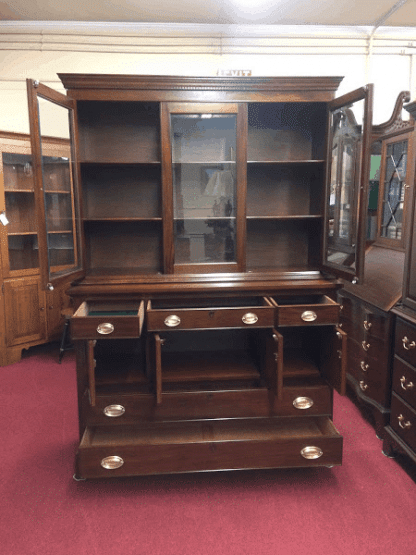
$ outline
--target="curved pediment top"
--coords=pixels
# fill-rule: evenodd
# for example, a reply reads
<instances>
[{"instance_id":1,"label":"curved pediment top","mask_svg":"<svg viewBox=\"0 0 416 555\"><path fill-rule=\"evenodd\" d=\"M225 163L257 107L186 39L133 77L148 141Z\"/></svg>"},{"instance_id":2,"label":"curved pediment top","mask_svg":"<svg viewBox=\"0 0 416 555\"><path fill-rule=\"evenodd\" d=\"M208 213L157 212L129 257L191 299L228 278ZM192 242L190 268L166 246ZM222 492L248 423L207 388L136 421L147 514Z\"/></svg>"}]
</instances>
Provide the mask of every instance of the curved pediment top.
<instances>
[{"instance_id":1,"label":"curved pediment top","mask_svg":"<svg viewBox=\"0 0 416 555\"><path fill-rule=\"evenodd\" d=\"M403 131L413 126L413 121L409 120L402 120L402 111L404 107L407 111L407 107L403 105L410 100L410 91L401 91L398 96L391 116L388 121L378 125L373 125L372 132L373 136L375 139L388 134Z\"/></svg>"}]
</instances>

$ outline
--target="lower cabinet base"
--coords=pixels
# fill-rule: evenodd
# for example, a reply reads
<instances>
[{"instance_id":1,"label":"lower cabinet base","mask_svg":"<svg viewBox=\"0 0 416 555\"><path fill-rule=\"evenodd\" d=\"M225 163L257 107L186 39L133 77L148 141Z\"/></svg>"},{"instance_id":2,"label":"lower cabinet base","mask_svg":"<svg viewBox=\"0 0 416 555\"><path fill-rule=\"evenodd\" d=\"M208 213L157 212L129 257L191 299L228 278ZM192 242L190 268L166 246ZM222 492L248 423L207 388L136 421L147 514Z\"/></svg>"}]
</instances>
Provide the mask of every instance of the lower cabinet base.
<instances>
[{"instance_id":1,"label":"lower cabinet base","mask_svg":"<svg viewBox=\"0 0 416 555\"><path fill-rule=\"evenodd\" d=\"M77 454L76 469L77 478L97 478L225 470L320 466L333 466L342 464L342 438L329 418L325 417L293 418L253 418L164 422L146 422L141 425L86 428Z\"/></svg>"},{"instance_id":2,"label":"lower cabinet base","mask_svg":"<svg viewBox=\"0 0 416 555\"><path fill-rule=\"evenodd\" d=\"M364 415L369 417L369 422L375 430L377 438L383 440L385 433L385 427L388 423L390 418L390 408L384 407L363 393L358 382L349 374L347 374L347 384L348 386L347 391L352 401L362 410Z\"/></svg>"},{"instance_id":3,"label":"lower cabinet base","mask_svg":"<svg viewBox=\"0 0 416 555\"><path fill-rule=\"evenodd\" d=\"M416 464L416 454L399 436L389 425L385 429L385 436L383 442L383 454L388 457L393 458L398 454L402 454L408 457Z\"/></svg>"}]
</instances>

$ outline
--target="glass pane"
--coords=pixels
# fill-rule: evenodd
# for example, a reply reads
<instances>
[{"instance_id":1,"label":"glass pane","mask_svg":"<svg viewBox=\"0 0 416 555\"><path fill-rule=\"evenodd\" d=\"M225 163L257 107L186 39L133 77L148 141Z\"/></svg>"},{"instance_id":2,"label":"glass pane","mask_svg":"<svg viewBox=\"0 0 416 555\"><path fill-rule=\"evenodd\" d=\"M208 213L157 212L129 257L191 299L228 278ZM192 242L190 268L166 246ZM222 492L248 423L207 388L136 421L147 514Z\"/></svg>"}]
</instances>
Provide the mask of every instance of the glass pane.
<instances>
[{"instance_id":1,"label":"glass pane","mask_svg":"<svg viewBox=\"0 0 416 555\"><path fill-rule=\"evenodd\" d=\"M363 115L364 101L360 101L354 104L354 111L351 106L343 107L332 112L331 119L332 162L330 180L329 211L329 217L327 261L339 265L353 269L356 263L356 246L357 240L356 217L357 203L356 192L359 186L361 159L362 125L357 122L357 114Z\"/></svg>"},{"instance_id":2,"label":"glass pane","mask_svg":"<svg viewBox=\"0 0 416 555\"><path fill-rule=\"evenodd\" d=\"M402 236L403 208L404 196L404 180L406 175L407 161L407 140L389 144L386 149L384 191L383 197L382 216L380 233L381 237L392 239L400 240Z\"/></svg>"},{"instance_id":3,"label":"glass pane","mask_svg":"<svg viewBox=\"0 0 416 555\"><path fill-rule=\"evenodd\" d=\"M39 97L38 101L42 156L42 169L45 215L46 223L49 275L51 279L59 275L67 273L68 269L75 269L78 263L76 233L77 228L74 191L73 170L74 172L70 140L70 114L68 109Z\"/></svg>"},{"instance_id":4,"label":"glass pane","mask_svg":"<svg viewBox=\"0 0 416 555\"><path fill-rule=\"evenodd\" d=\"M236 241L236 166L235 162L236 142L236 114L175 114L171 116L172 142L173 181L175 233L175 262L183 264L190 263L216 263L236 261L235 245Z\"/></svg>"},{"instance_id":5,"label":"glass pane","mask_svg":"<svg viewBox=\"0 0 416 555\"><path fill-rule=\"evenodd\" d=\"M5 212L8 222L6 228L8 236L9 267L10 271L37 268L39 265L38 248L37 227L34 191L34 178L31 154L27 154L11 152L3 152L2 157L2 165L4 178L5 200Z\"/></svg>"},{"instance_id":6,"label":"glass pane","mask_svg":"<svg viewBox=\"0 0 416 555\"><path fill-rule=\"evenodd\" d=\"M367 240L374 241L377 235L377 221L378 201L380 177L381 155L381 148L382 144L381 141L376 141L371 144L370 161L370 171L368 197L367 220Z\"/></svg>"}]
</instances>

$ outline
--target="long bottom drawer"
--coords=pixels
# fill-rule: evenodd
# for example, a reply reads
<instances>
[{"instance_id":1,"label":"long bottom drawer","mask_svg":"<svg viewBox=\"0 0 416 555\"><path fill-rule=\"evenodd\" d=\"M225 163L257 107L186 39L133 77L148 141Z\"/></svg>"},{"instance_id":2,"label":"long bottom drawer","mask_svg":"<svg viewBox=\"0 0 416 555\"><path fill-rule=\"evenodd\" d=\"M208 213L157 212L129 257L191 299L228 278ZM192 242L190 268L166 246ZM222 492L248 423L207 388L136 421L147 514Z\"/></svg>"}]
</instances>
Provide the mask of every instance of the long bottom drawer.
<instances>
[{"instance_id":1,"label":"long bottom drawer","mask_svg":"<svg viewBox=\"0 0 416 555\"><path fill-rule=\"evenodd\" d=\"M94 478L222 470L291 467L326 466L342 464L342 438L328 417L309 417L305 418L267 418L187 421L183 422L160 422L146 423L139 426L86 428L77 456L76 474L80 478Z\"/></svg>"}]
</instances>

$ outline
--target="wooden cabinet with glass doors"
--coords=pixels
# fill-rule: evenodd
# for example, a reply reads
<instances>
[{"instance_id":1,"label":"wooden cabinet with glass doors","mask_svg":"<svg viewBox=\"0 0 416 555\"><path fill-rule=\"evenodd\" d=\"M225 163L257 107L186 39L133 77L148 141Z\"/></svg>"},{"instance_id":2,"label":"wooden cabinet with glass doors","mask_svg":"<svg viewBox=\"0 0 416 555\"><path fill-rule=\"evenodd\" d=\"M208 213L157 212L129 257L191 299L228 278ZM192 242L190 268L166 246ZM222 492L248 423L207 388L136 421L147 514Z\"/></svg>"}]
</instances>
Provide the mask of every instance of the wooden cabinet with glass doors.
<instances>
[{"instance_id":1,"label":"wooden cabinet with glass doors","mask_svg":"<svg viewBox=\"0 0 416 555\"><path fill-rule=\"evenodd\" d=\"M365 204L356 197L366 193L372 90L370 85L334 100L341 78L208 78L61 74L67 97L34 82L28 82L32 121L37 121L40 97L59 104L72 112L76 190L75 208L78 237L79 266L73 269L77 279L69 291L77 309L70 323L77 354L80 443L76 459L76 479L212 470L340 465L342 460L342 438L332 422L333 389L345 393L345 333L338 328L339 306L335 300L341 277L359 279L362 274ZM32 124L34 145L36 150L36 125ZM348 146L338 138L348 134Z\"/></svg>"},{"instance_id":2,"label":"wooden cabinet with glass doors","mask_svg":"<svg viewBox=\"0 0 416 555\"><path fill-rule=\"evenodd\" d=\"M394 317L392 310L401 298L405 255L404 251L410 195L411 174L414 163L414 153L411 146L414 129L414 121L403 109L403 104L409 101L410 93L404 90L398 97L390 118L387 122L373 127L372 133L370 187L369 213L367 235L368 245L365 256L365 277L363 282L353 285L347 281L337 297L343 308L341 312L341 326L348 335L348 351L347 380L352 398L356 401L374 426L378 437L383 439L384 429L390 417L394 336Z\"/></svg>"},{"instance_id":3,"label":"wooden cabinet with glass doors","mask_svg":"<svg viewBox=\"0 0 416 555\"><path fill-rule=\"evenodd\" d=\"M60 338L63 322L61 311L69 305L70 299L63 293L69 287L69 279L64 280L54 291L42 287L40 275L42 253L39 247L40 224L42 217L38 210L38 200L34 184L34 169L29 135L1 131L0 136L0 171L2 178L0 196L2 220L0 225L1 243L1 301L2 307L0 347L0 363L4 365L19 361L23 350L31 346ZM47 236L54 254L53 263L58 270L73 265L74 253L72 237L73 233L73 221L71 216L72 188L68 168L69 144L68 140L49 137L44 140L45 212L50 223Z\"/></svg>"}]
</instances>

